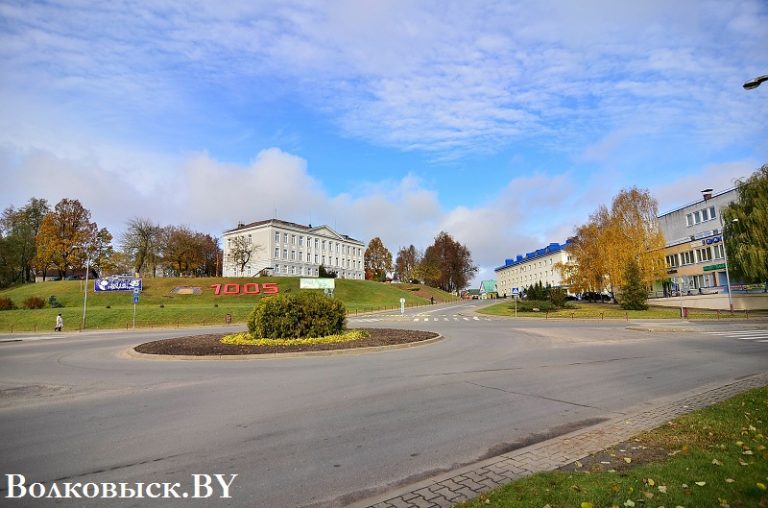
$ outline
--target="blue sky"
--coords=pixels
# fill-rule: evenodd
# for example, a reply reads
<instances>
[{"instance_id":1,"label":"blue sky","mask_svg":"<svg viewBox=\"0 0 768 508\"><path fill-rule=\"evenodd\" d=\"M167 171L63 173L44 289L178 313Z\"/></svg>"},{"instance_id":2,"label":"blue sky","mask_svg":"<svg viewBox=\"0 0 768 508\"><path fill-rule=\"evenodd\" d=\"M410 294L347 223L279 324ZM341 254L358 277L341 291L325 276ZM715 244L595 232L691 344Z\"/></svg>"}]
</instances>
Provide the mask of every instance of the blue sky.
<instances>
[{"instance_id":1,"label":"blue sky","mask_svg":"<svg viewBox=\"0 0 768 508\"><path fill-rule=\"evenodd\" d=\"M305 1L37 1L3 1L0 8L0 204L21 206L33 195L54 204L64 197L81 199L97 223L119 236L130 217L148 217L161 224L182 224L217 235L238 223L274 217L301 223L326 224L366 242L377 235L393 253L410 243L423 250L442 229L469 247L484 279L507 258L564 239L601 204L607 204L620 189L633 185L651 190L662 212L698 199L701 188L726 189L768 161L768 85L746 92L742 82L768 72L768 4L764 1L499 1L341 1L332 3Z\"/></svg>"}]
</instances>

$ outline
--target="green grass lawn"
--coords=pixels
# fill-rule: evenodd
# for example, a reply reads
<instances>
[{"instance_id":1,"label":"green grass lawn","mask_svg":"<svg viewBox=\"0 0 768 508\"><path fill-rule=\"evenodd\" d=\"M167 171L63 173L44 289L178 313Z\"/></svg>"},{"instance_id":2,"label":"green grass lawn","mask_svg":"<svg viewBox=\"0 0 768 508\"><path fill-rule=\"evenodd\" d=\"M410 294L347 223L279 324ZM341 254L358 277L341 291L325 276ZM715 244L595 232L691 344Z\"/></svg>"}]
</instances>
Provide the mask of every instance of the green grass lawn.
<instances>
[{"instance_id":1,"label":"green grass lawn","mask_svg":"<svg viewBox=\"0 0 768 508\"><path fill-rule=\"evenodd\" d=\"M680 319L680 307L650 307L645 311L625 311L618 304L575 302L569 302L566 308L547 312L543 310L537 312L529 311L525 312L518 310L517 316L524 317L582 319ZM724 311L718 312L713 310L695 309L688 309L688 319L705 319L763 317L768 316L768 311L750 311L748 315L742 311L731 313ZM506 316L515 316L515 305L513 300L507 299L499 303L479 310L478 312L491 315Z\"/></svg>"},{"instance_id":2,"label":"green grass lawn","mask_svg":"<svg viewBox=\"0 0 768 508\"><path fill-rule=\"evenodd\" d=\"M268 282L277 283L281 293L299 291L299 277L263 277L250 279L236 278L143 278L143 290L136 308L136 327L155 327L224 324L226 316L231 315L232 323L243 323L254 306L264 296L247 294L215 295L214 284L243 284L250 282L261 284ZM83 320L84 281L50 281L42 283L30 284L0 291L0 297L11 298L19 308L27 297L40 297L47 303L50 296L54 296L64 307L33 310L20 309L0 312L0 332L19 331L52 331L56 315L61 312L65 322L65 330L79 329ZM388 309L399 309L401 298L406 298L406 306L429 305L429 295L434 295L436 301L450 301L452 296L437 289L413 285L384 284L376 282L337 279L335 296L342 300L349 314ZM132 294L128 292L94 293L92 280L88 283L86 329L102 329L133 327L133 313ZM201 289L201 295L172 294L172 290L178 287L196 287Z\"/></svg>"},{"instance_id":3,"label":"green grass lawn","mask_svg":"<svg viewBox=\"0 0 768 508\"><path fill-rule=\"evenodd\" d=\"M516 481L460 506L510 508L514 507L549 508L648 507L718 507L727 508L768 506L768 450L768 386L746 393L724 402L679 418L660 428L637 436L628 442L634 446L607 450L601 455L623 466L601 471L602 462L594 461L595 467L582 466L583 471L542 473ZM649 458L648 450L654 450L655 458Z\"/></svg>"}]
</instances>

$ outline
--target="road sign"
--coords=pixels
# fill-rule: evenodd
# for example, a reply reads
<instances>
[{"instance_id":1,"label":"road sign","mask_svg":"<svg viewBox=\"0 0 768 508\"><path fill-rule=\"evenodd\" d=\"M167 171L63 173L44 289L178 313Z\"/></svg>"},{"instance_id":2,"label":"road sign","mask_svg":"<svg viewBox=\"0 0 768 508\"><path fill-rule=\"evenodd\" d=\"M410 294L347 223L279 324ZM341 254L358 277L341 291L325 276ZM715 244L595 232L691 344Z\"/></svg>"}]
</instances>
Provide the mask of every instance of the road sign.
<instances>
[{"instance_id":1,"label":"road sign","mask_svg":"<svg viewBox=\"0 0 768 508\"><path fill-rule=\"evenodd\" d=\"M519 296L519 288L512 288L512 295L515 296Z\"/></svg>"},{"instance_id":2,"label":"road sign","mask_svg":"<svg viewBox=\"0 0 768 508\"><path fill-rule=\"evenodd\" d=\"M400 308L401 314L404 314L405 308L405 302L406 302L405 298L400 298Z\"/></svg>"},{"instance_id":3,"label":"road sign","mask_svg":"<svg viewBox=\"0 0 768 508\"><path fill-rule=\"evenodd\" d=\"M133 304L138 304L139 302L139 295L138 293L134 293L133 296Z\"/></svg>"}]
</instances>

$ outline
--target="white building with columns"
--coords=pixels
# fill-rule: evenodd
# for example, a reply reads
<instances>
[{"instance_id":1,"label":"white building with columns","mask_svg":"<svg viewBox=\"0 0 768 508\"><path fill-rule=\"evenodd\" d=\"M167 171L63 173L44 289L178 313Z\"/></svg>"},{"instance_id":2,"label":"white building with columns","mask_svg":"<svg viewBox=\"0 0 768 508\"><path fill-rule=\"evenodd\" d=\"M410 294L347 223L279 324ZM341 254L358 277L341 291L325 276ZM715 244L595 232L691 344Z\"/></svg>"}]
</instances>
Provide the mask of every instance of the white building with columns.
<instances>
[{"instance_id":1,"label":"white building with columns","mask_svg":"<svg viewBox=\"0 0 768 508\"><path fill-rule=\"evenodd\" d=\"M247 224L240 224L235 228L224 232L222 237L223 247L223 277L254 277L260 275L285 276L302 276L309 277L318 276L321 264L326 270L336 272L339 278L363 280L365 243L338 233L326 225L316 227L301 225L276 219L271 219Z\"/></svg>"}]
</instances>

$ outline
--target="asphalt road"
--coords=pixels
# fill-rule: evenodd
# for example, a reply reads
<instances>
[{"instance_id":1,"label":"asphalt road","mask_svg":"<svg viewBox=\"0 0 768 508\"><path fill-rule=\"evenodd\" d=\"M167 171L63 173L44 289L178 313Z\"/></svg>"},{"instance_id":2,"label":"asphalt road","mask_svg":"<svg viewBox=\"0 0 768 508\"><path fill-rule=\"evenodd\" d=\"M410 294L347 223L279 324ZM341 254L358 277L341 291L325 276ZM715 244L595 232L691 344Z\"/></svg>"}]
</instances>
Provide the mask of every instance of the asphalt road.
<instances>
[{"instance_id":1,"label":"asphalt road","mask_svg":"<svg viewBox=\"0 0 768 508\"><path fill-rule=\"evenodd\" d=\"M479 301L409 310L403 317L393 312L350 319L350 325L435 330L445 339L431 345L373 353L230 361L161 361L130 358L124 352L132 346L158 338L200 333L201 329L44 335L0 336L0 340L24 339L0 344L0 505L21 506L44 504L41 500L8 500L7 474L23 474L30 482L180 482L179 492L192 493L192 474L237 474L228 499L142 499L123 502L127 506L337 506L523 445L625 413L655 399L670 397L697 387L766 371L768 364L768 342L732 337L728 332L766 324L716 323L691 327L687 332L630 330L625 321L561 321L478 317L471 312ZM59 505L87 505L86 500L59 501Z\"/></svg>"}]
</instances>

